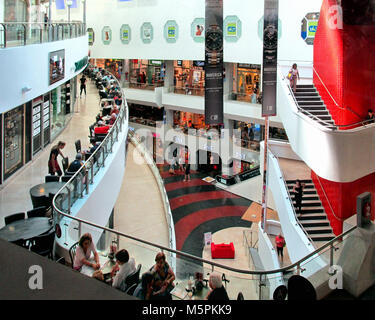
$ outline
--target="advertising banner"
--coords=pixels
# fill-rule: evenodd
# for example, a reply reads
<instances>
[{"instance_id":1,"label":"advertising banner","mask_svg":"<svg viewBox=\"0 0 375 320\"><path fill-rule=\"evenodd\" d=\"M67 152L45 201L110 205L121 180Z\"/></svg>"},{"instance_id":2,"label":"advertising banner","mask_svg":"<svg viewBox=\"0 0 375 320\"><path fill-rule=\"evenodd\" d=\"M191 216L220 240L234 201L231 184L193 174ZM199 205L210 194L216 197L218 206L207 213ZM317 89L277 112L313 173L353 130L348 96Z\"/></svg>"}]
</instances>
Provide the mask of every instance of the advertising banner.
<instances>
[{"instance_id":1,"label":"advertising banner","mask_svg":"<svg viewBox=\"0 0 375 320\"><path fill-rule=\"evenodd\" d=\"M371 223L372 209L372 199L371 194L370 192L366 192L357 196L357 225L360 229Z\"/></svg>"},{"instance_id":2,"label":"advertising banner","mask_svg":"<svg viewBox=\"0 0 375 320\"><path fill-rule=\"evenodd\" d=\"M223 0L206 0L205 23L205 123L211 125L223 124Z\"/></svg>"},{"instance_id":3,"label":"advertising banner","mask_svg":"<svg viewBox=\"0 0 375 320\"><path fill-rule=\"evenodd\" d=\"M263 91L262 114L263 117L276 115L276 101L277 79L277 58L278 36L278 0L265 0L264 13L263 42Z\"/></svg>"}]
</instances>

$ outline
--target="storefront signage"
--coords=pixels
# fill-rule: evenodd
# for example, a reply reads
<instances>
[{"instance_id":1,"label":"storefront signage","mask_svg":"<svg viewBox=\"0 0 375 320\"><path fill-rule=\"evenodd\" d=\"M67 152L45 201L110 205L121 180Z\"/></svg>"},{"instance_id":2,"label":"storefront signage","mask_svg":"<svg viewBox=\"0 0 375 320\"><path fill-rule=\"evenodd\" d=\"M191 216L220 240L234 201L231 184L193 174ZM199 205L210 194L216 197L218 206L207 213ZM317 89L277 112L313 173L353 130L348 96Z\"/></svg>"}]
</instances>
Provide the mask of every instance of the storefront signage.
<instances>
[{"instance_id":1,"label":"storefront signage","mask_svg":"<svg viewBox=\"0 0 375 320\"><path fill-rule=\"evenodd\" d=\"M238 66L238 68L245 69L255 69L260 70L261 68L261 66L260 65L252 64L243 64L239 63Z\"/></svg>"},{"instance_id":2,"label":"storefront signage","mask_svg":"<svg viewBox=\"0 0 375 320\"><path fill-rule=\"evenodd\" d=\"M276 101L277 79L277 60L278 38L278 0L265 0L264 13L263 49L263 91L262 114L263 117L270 116L276 116Z\"/></svg>"},{"instance_id":3,"label":"storefront signage","mask_svg":"<svg viewBox=\"0 0 375 320\"><path fill-rule=\"evenodd\" d=\"M176 43L178 38L178 25L176 21L174 20L168 20L164 26L164 36L165 40L169 43Z\"/></svg>"},{"instance_id":4,"label":"storefront signage","mask_svg":"<svg viewBox=\"0 0 375 320\"><path fill-rule=\"evenodd\" d=\"M203 61L193 61L193 66L196 67L204 67L205 66L205 62Z\"/></svg>"},{"instance_id":5,"label":"storefront signage","mask_svg":"<svg viewBox=\"0 0 375 320\"><path fill-rule=\"evenodd\" d=\"M75 72L79 71L80 70L86 66L88 62L88 58L87 56L85 57L79 61L75 63Z\"/></svg>"},{"instance_id":6,"label":"storefront signage","mask_svg":"<svg viewBox=\"0 0 375 320\"><path fill-rule=\"evenodd\" d=\"M210 125L217 125L223 123L223 0L206 0L206 8L205 12L206 16L205 21L205 122Z\"/></svg>"},{"instance_id":7,"label":"storefront signage","mask_svg":"<svg viewBox=\"0 0 375 320\"><path fill-rule=\"evenodd\" d=\"M319 12L315 12L313 13L309 13L302 19L301 28L301 36L304 41L309 45L313 45L318 25L320 14Z\"/></svg>"},{"instance_id":8,"label":"storefront signage","mask_svg":"<svg viewBox=\"0 0 375 320\"><path fill-rule=\"evenodd\" d=\"M109 45L111 43L112 39L112 32L110 27L108 26L104 26L102 30L102 40L104 45Z\"/></svg>"},{"instance_id":9,"label":"storefront signage","mask_svg":"<svg viewBox=\"0 0 375 320\"><path fill-rule=\"evenodd\" d=\"M231 42L235 42L241 37L242 31L242 24L240 19L236 16L227 16L224 21L224 36L226 41Z\"/></svg>"},{"instance_id":10,"label":"storefront signage","mask_svg":"<svg viewBox=\"0 0 375 320\"><path fill-rule=\"evenodd\" d=\"M147 22L146 22L142 24L141 29L141 38L144 44L150 44L153 40L153 27L151 23Z\"/></svg>"},{"instance_id":11,"label":"storefront signage","mask_svg":"<svg viewBox=\"0 0 375 320\"><path fill-rule=\"evenodd\" d=\"M162 65L162 61L160 60L149 60L149 64L151 65L160 66Z\"/></svg>"},{"instance_id":12,"label":"storefront signage","mask_svg":"<svg viewBox=\"0 0 375 320\"><path fill-rule=\"evenodd\" d=\"M259 167L239 174L238 176L240 180L240 181L244 181L260 175L260 171Z\"/></svg>"},{"instance_id":13,"label":"storefront signage","mask_svg":"<svg viewBox=\"0 0 375 320\"><path fill-rule=\"evenodd\" d=\"M94 44L95 38L95 34L93 28L89 28L87 29L88 37L89 46L92 46Z\"/></svg>"},{"instance_id":14,"label":"storefront signage","mask_svg":"<svg viewBox=\"0 0 375 320\"><path fill-rule=\"evenodd\" d=\"M129 43L131 40L131 29L129 25L128 24L124 24L121 26L120 33L120 39L123 44L129 44Z\"/></svg>"},{"instance_id":15,"label":"storefront signage","mask_svg":"<svg viewBox=\"0 0 375 320\"><path fill-rule=\"evenodd\" d=\"M194 41L199 43L203 43L205 38L205 19L203 18L196 18L191 24L191 35Z\"/></svg>"}]
</instances>

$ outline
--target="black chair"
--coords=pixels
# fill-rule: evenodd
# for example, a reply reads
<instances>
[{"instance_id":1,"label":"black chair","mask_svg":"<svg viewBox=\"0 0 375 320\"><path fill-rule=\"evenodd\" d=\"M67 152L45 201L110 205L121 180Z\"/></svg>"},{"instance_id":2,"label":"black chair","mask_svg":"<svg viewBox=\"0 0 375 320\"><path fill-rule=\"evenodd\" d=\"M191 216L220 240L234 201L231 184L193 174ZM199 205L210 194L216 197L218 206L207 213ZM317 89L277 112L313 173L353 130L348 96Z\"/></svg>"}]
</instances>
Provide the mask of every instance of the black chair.
<instances>
[{"instance_id":1,"label":"black chair","mask_svg":"<svg viewBox=\"0 0 375 320\"><path fill-rule=\"evenodd\" d=\"M31 245L30 250L42 256L46 256L51 259L52 259L52 255L55 236L55 231L52 229L50 232L36 237L32 239L33 244Z\"/></svg>"},{"instance_id":2,"label":"black chair","mask_svg":"<svg viewBox=\"0 0 375 320\"><path fill-rule=\"evenodd\" d=\"M239 292L237 297L237 301L245 300L243 295L242 292Z\"/></svg>"},{"instance_id":3,"label":"black chair","mask_svg":"<svg viewBox=\"0 0 375 320\"><path fill-rule=\"evenodd\" d=\"M142 266L143 265L139 264L135 272L127 276L125 280L126 288L126 290L130 289L134 284L138 285L140 276L140 271Z\"/></svg>"},{"instance_id":4,"label":"black chair","mask_svg":"<svg viewBox=\"0 0 375 320\"><path fill-rule=\"evenodd\" d=\"M133 285L126 289L125 293L132 296L134 294L136 287L137 289L138 284L133 284Z\"/></svg>"},{"instance_id":5,"label":"black chair","mask_svg":"<svg viewBox=\"0 0 375 320\"><path fill-rule=\"evenodd\" d=\"M65 182L65 183L69 181L72 177L72 175L66 175L61 177L61 182Z\"/></svg>"},{"instance_id":6,"label":"black chair","mask_svg":"<svg viewBox=\"0 0 375 320\"><path fill-rule=\"evenodd\" d=\"M69 164L69 160L68 157L66 157L62 159L62 163L64 174L65 172L68 168Z\"/></svg>"},{"instance_id":7,"label":"black chair","mask_svg":"<svg viewBox=\"0 0 375 320\"><path fill-rule=\"evenodd\" d=\"M42 207L32 209L32 210L27 211L27 216L28 218L41 217L46 217L47 208L46 206L42 206Z\"/></svg>"},{"instance_id":8,"label":"black chair","mask_svg":"<svg viewBox=\"0 0 375 320\"><path fill-rule=\"evenodd\" d=\"M21 239L20 240L10 241L10 243L12 243L16 245L20 246L27 249L29 248L28 244L25 240Z\"/></svg>"},{"instance_id":9,"label":"black chair","mask_svg":"<svg viewBox=\"0 0 375 320\"><path fill-rule=\"evenodd\" d=\"M82 149L81 148L81 142L82 141L78 140L75 142L76 152L79 153L80 153Z\"/></svg>"},{"instance_id":10,"label":"black chair","mask_svg":"<svg viewBox=\"0 0 375 320\"><path fill-rule=\"evenodd\" d=\"M84 156L84 160L87 161L92 154L93 153L87 152L86 152Z\"/></svg>"},{"instance_id":11,"label":"black chair","mask_svg":"<svg viewBox=\"0 0 375 320\"><path fill-rule=\"evenodd\" d=\"M38 208L44 206L48 206L49 201L49 197L47 196L40 196L36 197L32 197L32 200L33 208Z\"/></svg>"},{"instance_id":12,"label":"black chair","mask_svg":"<svg viewBox=\"0 0 375 320\"><path fill-rule=\"evenodd\" d=\"M71 262L71 266L74 270L74 260L76 252L76 249L79 244L79 242L77 242L75 243L71 246L69 250L69 254Z\"/></svg>"},{"instance_id":13,"label":"black chair","mask_svg":"<svg viewBox=\"0 0 375 320\"><path fill-rule=\"evenodd\" d=\"M45 181L46 183L51 182L58 182L60 181L60 177L59 176L55 176L49 175L51 176L45 176Z\"/></svg>"},{"instance_id":14,"label":"black chair","mask_svg":"<svg viewBox=\"0 0 375 320\"><path fill-rule=\"evenodd\" d=\"M14 214L4 217L5 225L7 225L11 223L16 221L25 219L25 212L21 212L23 213L18 213Z\"/></svg>"},{"instance_id":15,"label":"black chair","mask_svg":"<svg viewBox=\"0 0 375 320\"><path fill-rule=\"evenodd\" d=\"M102 142L105 138L107 135L108 134L95 134L95 141L98 142Z\"/></svg>"}]
</instances>

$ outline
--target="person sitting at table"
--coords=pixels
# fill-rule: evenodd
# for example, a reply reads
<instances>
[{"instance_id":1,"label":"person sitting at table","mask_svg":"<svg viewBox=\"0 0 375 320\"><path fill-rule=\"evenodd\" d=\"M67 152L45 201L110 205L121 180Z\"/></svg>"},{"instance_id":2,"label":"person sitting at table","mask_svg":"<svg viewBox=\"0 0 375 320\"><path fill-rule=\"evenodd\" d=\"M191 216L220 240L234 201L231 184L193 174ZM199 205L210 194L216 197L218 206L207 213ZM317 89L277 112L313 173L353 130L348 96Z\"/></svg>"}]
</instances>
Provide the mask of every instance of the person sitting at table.
<instances>
[{"instance_id":1,"label":"person sitting at table","mask_svg":"<svg viewBox=\"0 0 375 320\"><path fill-rule=\"evenodd\" d=\"M125 291L126 287L125 284L125 280L127 276L135 272L136 270L135 262L134 258L130 258L129 255L128 251L124 249L117 251L115 255L116 260L116 264L112 269L111 276L113 279L112 286L121 290Z\"/></svg>"},{"instance_id":2,"label":"person sitting at table","mask_svg":"<svg viewBox=\"0 0 375 320\"><path fill-rule=\"evenodd\" d=\"M136 288L133 294L133 296L134 296L142 300L149 300L153 299L153 283L154 275L150 272L145 272L142 276L141 281Z\"/></svg>"},{"instance_id":3,"label":"person sitting at table","mask_svg":"<svg viewBox=\"0 0 375 320\"><path fill-rule=\"evenodd\" d=\"M116 115L119 114L119 108L116 104L115 107L114 105L111 111L111 114L115 113Z\"/></svg>"},{"instance_id":4,"label":"person sitting at table","mask_svg":"<svg viewBox=\"0 0 375 320\"><path fill-rule=\"evenodd\" d=\"M107 134L110 128L110 126L105 126L104 122L102 121L98 121L97 125L94 130L94 134Z\"/></svg>"},{"instance_id":5,"label":"person sitting at table","mask_svg":"<svg viewBox=\"0 0 375 320\"><path fill-rule=\"evenodd\" d=\"M209 286L211 290L208 295L207 294L206 300L213 301L225 301L229 300L226 290L222 283L222 279L221 275L215 272L210 274L209 281Z\"/></svg>"},{"instance_id":6,"label":"person sitting at table","mask_svg":"<svg viewBox=\"0 0 375 320\"><path fill-rule=\"evenodd\" d=\"M166 261L166 258L164 253L161 252L156 255L155 262L157 263L151 268L151 272L152 272L154 276L153 289L154 290L153 294L155 299L164 300L171 300L172 298L170 293L174 287L173 282L175 279L175 275L172 269Z\"/></svg>"},{"instance_id":7,"label":"person sitting at table","mask_svg":"<svg viewBox=\"0 0 375 320\"><path fill-rule=\"evenodd\" d=\"M62 141L59 141L57 145L53 146L50 152L49 160L48 162L49 174L51 175L55 175L56 172L60 177L62 175L62 171L57 160L58 155L60 155L64 158L63 154L62 154L61 150L65 147L66 143Z\"/></svg>"},{"instance_id":8,"label":"person sitting at table","mask_svg":"<svg viewBox=\"0 0 375 320\"><path fill-rule=\"evenodd\" d=\"M75 270L80 271L83 265L86 265L96 270L100 269L99 256L96 250L94 243L93 243L91 234L87 233L83 235L82 235L79 241L76 251L73 266ZM93 252L95 263L91 261L90 262L90 257Z\"/></svg>"},{"instance_id":9,"label":"person sitting at table","mask_svg":"<svg viewBox=\"0 0 375 320\"><path fill-rule=\"evenodd\" d=\"M81 153L77 153L74 161L72 161L68 167L67 172L74 173L78 171L84 164L82 160L82 155Z\"/></svg>"}]
</instances>

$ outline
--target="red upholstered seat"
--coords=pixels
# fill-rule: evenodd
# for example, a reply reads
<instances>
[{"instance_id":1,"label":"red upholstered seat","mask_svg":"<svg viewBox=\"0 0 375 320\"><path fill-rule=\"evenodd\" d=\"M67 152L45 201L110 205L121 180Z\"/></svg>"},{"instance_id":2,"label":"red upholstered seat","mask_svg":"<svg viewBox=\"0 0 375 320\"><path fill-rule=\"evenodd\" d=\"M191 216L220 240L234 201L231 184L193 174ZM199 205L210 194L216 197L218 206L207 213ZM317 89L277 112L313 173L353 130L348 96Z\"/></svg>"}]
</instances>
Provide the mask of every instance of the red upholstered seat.
<instances>
[{"instance_id":1,"label":"red upholstered seat","mask_svg":"<svg viewBox=\"0 0 375 320\"><path fill-rule=\"evenodd\" d=\"M232 242L229 244L217 244L211 243L211 251L212 259L234 259L235 257L235 249L233 244Z\"/></svg>"}]
</instances>

